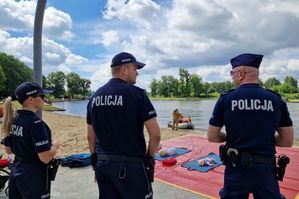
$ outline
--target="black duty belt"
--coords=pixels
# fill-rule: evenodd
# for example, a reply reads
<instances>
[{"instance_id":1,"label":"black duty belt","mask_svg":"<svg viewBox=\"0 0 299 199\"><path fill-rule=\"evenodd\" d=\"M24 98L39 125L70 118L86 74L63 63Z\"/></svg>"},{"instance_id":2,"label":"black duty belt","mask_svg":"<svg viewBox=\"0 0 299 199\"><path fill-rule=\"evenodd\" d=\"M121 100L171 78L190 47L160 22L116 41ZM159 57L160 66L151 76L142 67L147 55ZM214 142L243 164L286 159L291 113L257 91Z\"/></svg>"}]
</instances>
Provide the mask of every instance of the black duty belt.
<instances>
[{"instance_id":1,"label":"black duty belt","mask_svg":"<svg viewBox=\"0 0 299 199\"><path fill-rule=\"evenodd\" d=\"M254 163L259 164L275 164L276 158L275 160L275 156L271 157L263 156L254 154L250 155L252 156L252 159ZM242 154L241 155L242 157Z\"/></svg>"},{"instance_id":2,"label":"black duty belt","mask_svg":"<svg viewBox=\"0 0 299 199\"><path fill-rule=\"evenodd\" d=\"M143 158L128 156L113 154L96 154L97 160L115 161L123 162L134 163L144 163L145 159Z\"/></svg>"},{"instance_id":3,"label":"black duty belt","mask_svg":"<svg viewBox=\"0 0 299 199\"><path fill-rule=\"evenodd\" d=\"M276 163L276 159L274 155L272 156L263 155L254 153L255 152L239 151L238 149L232 148L227 148L223 144L223 146L218 149L220 149L220 153L221 159L224 163L230 165L234 167L239 166L241 166L245 168L252 168L254 164L264 164L275 165Z\"/></svg>"}]
</instances>

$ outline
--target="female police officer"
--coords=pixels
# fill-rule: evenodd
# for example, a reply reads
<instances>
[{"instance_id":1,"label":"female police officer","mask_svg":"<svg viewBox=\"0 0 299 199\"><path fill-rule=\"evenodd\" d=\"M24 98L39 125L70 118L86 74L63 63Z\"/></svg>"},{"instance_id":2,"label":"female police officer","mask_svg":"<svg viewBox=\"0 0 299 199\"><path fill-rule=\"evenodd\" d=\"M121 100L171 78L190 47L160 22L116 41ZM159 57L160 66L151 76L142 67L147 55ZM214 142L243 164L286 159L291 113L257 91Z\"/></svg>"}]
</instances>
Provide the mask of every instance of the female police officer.
<instances>
[{"instance_id":1,"label":"female police officer","mask_svg":"<svg viewBox=\"0 0 299 199\"><path fill-rule=\"evenodd\" d=\"M1 137L5 139L3 140L7 154L15 153L15 160L11 169L9 184L9 198L12 199L42 199L50 198L50 183L48 174L47 165L54 157L59 147L59 144L51 138L51 132L46 123L39 119L35 112L43 106L44 102L43 100L45 92L39 85L35 83L25 82L18 86L14 94L6 99L4 105L4 114L3 123L1 129ZM17 100L22 105L22 109L16 111L15 116L12 107L12 100Z\"/></svg>"}]
</instances>

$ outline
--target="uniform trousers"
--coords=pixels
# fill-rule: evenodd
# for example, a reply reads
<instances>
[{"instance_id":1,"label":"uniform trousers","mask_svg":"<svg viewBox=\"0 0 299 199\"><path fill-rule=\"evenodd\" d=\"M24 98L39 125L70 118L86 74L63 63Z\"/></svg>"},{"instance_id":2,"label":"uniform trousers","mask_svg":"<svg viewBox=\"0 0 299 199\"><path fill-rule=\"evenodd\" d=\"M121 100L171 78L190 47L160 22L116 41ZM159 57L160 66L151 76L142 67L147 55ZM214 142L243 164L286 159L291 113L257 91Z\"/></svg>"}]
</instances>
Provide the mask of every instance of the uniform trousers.
<instances>
[{"instance_id":1,"label":"uniform trousers","mask_svg":"<svg viewBox=\"0 0 299 199\"><path fill-rule=\"evenodd\" d=\"M225 170L224 179L224 188L220 190L221 199L248 199L250 193L252 193L255 199L281 199L278 181L277 180L275 170L275 166L268 164L256 164L250 169L246 169L239 166L234 167L230 166L226 166Z\"/></svg>"},{"instance_id":2,"label":"uniform trousers","mask_svg":"<svg viewBox=\"0 0 299 199\"><path fill-rule=\"evenodd\" d=\"M9 179L9 198L12 199L50 199L50 182L48 179L48 174L46 165L42 165L41 163L16 162L12 166Z\"/></svg>"},{"instance_id":3,"label":"uniform trousers","mask_svg":"<svg viewBox=\"0 0 299 199\"><path fill-rule=\"evenodd\" d=\"M153 199L153 194L151 185L148 181L147 177L143 163L127 163L118 161L104 160L98 160L95 168L95 172L98 186L99 190L99 199Z\"/></svg>"}]
</instances>

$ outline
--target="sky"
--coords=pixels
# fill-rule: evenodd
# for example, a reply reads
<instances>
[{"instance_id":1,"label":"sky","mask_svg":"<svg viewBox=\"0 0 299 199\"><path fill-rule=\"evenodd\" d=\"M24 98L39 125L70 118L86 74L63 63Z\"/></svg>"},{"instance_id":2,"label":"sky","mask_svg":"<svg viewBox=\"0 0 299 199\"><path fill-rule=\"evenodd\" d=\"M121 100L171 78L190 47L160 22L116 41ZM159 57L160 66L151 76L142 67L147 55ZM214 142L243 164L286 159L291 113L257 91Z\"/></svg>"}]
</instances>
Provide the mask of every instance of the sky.
<instances>
[{"instance_id":1,"label":"sky","mask_svg":"<svg viewBox=\"0 0 299 199\"><path fill-rule=\"evenodd\" d=\"M299 5L297 0L252 0L248 1L234 0L47 0L43 26L43 49L42 53L43 75L47 76L51 72L62 71L66 74L74 72L87 79L91 79L91 89L95 90L111 78L110 67L111 60L115 54L124 51L132 53L140 61L146 63L145 67L138 71L137 86L149 90L150 83L153 79L160 80L162 76L169 75L179 78L178 74L179 68L183 68L192 74L197 74L206 82L218 82L230 80L229 71L231 70L230 59L242 53L250 53L263 54L264 58L260 67L260 78L264 81L271 77L275 77L282 82L286 76L290 75L299 79ZM0 51L16 57L33 69L33 36L34 18L37 0L0 0Z\"/></svg>"}]
</instances>

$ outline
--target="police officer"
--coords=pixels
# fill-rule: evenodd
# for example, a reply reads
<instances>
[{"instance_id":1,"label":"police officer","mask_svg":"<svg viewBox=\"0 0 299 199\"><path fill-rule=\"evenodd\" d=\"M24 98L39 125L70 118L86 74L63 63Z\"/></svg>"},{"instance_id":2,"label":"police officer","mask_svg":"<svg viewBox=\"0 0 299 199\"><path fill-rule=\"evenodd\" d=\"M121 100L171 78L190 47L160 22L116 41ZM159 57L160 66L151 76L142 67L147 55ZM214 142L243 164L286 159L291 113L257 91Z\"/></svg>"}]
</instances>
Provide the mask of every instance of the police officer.
<instances>
[{"instance_id":1,"label":"police officer","mask_svg":"<svg viewBox=\"0 0 299 199\"><path fill-rule=\"evenodd\" d=\"M286 104L277 93L264 89L258 84L259 68L263 55L251 54L241 54L231 59L232 69L230 73L236 88L222 95L217 102L209 122L208 133L208 139L212 142L226 142L227 156L227 162L224 177L224 187L220 192L221 199L247 199L251 192L255 199L266 199L264 198L279 199L281 197L275 171L275 146L284 147L291 147L293 144L294 134L292 121ZM220 131L223 126L225 126L226 133Z\"/></svg>"},{"instance_id":2,"label":"police officer","mask_svg":"<svg viewBox=\"0 0 299 199\"><path fill-rule=\"evenodd\" d=\"M94 168L101 199L129 199L152 198L152 194L151 179L154 172L147 172L148 165L144 164L145 160L150 160L154 161L153 158L160 141L160 130L156 118L156 112L144 90L134 86L138 74L137 69L143 68L145 64L137 61L135 57L131 54L126 52L122 52L114 56L111 63L111 68L112 78L106 84L99 88L91 98L88 104L87 109L88 139L90 150L97 161ZM146 145L144 134L144 124L149 135L148 148Z\"/></svg>"},{"instance_id":3,"label":"police officer","mask_svg":"<svg viewBox=\"0 0 299 199\"><path fill-rule=\"evenodd\" d=\"M56 141L52 140L51 132L47 124L34 113L44 105L44 90L36 83L26 82L19 85L16 89L15 94L6 99L4 105L4 116L1 128L1 137L4 138L3 142L7 153L16 155L11 169L9 181L9 199L42 199L50 198L50 185L47 167L47 165L54 157L60 145ZM22 106L22 108L14 113L12 106L12 100L17 100Z\"/></svg>"}]
</instances>

